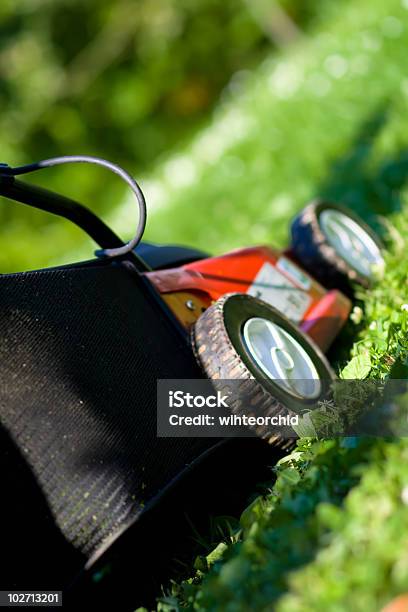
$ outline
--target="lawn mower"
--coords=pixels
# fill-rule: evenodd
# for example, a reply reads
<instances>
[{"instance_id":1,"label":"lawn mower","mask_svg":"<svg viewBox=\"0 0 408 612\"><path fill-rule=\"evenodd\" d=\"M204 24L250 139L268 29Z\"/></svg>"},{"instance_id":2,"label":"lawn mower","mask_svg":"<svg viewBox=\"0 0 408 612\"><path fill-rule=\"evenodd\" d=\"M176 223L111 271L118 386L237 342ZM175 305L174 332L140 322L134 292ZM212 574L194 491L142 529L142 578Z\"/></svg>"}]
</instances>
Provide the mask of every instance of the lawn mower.
<instances>
[{"instance_id":1,"label":"lawn mower","mask_svg":"<svg viewBox=\"0 0 408 612\"><path fill-rule=\"evenodd\" d=\"M0 468L8 501L2 508L2 525L7 525L3 550L5 562L0 569L5 588L65 588L85 572L92 582L111 565L106 559L120 556L132 530L139 524L138 545L150 520L157 533L166 495L170 495L174 521L181 513L173 494L182 480L203 470L222 452L208 486L234 467L247 465L248 453L263 455L270 447L261 440L220 440L209 438L157 438L156 433L156 384L158 379L251 380L252 386L239 385L230 405L233 412L300 412L317 404L335 377L324 354L349 317L354 286L368 286L384 265L381 239L355 212L326 201L311 202L292 222L290 247L282 252L269 246L244 248L214 257L193 248L156 245L142 241L146 220L146 204L138 183L120 167L95 157L75 156L56 158L17 168L0 167L0 195L64 217L81 227L101 247L90 261L35 271L0 275L1 380L0 391ZM120 176L133 192L140 210L136 236L126 244L88 208L62 196L18 180L17 176L62 163L97 163ZM280 443L272 429L255 432L266 441ZM150 566L144 556L134 574Z\"/></svg>"}]
</instances>

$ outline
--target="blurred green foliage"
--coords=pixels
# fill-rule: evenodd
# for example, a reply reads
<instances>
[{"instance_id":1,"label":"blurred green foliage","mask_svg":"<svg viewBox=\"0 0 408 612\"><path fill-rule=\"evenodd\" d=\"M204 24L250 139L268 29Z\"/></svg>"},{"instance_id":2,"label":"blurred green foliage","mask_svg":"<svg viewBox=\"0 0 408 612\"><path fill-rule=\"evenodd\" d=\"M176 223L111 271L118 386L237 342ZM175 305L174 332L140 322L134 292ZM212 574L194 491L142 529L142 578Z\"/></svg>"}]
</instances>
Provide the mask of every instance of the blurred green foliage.
<instances>
[{"instance_id":1,"label":"blurred green foliage","mask_svg":"<svg viewBox=\"0 0 408 612\"><path fill-rule=\"evenodd\" d=\"M5 153L10 138L14 154L30 159L84 148L128 164L130 159L139 168L149 162L188 132L209 109L231 73L254 62L266 44L265 37L242 3L232 1L200 0L193 2L186 0L90 0L86 2L79 0L24 0L18 3L3 2L0 9L1 79L0 102L2 109L0 124Z\"/></svg>"},{"instance_id":2,"label":"blurred green foliage","mask_svg":"<svg viewBox=\"0 0 408 612\"><path fill-rule=\"evenodd\" d=\"M401 206L401 193L405 183L408 160L406 141L407 134L406 105L408 92L406 62L408 11L399 0L392 0L386 5L378 1L360 0L340 4L324 3L320 5L319 20L311 27L310 34L288 48L267 56L258 68L251 71L239 71L229 82L216 106L193 138L146 170L142 177L135 163L125 164L140 180L147 197L149 216L146 236L151 240L184 242L215 252L244 244L263 242L286 243L289 219L309 198L321 195L345 202L369 217L372 211L386 213ZM32 268L63 260L77 260L91 255L93 244L85 241L81 232L67 223L55 221L48 215L0 202L0 232L3 248L0 252L0 270ZM135 204L128 199L113 210L113 205L124 200L118 181L98 170L66 168L45 173L35 179L83 201L106 215L107 220L125 237L130 236L136 220ZM13 133L19 162L39 156L26 155L23 116L21 111ZM79 152L106 153L83 145ZM16 160L17 154L8 154L5 144L2 150L6 159ZM10 130L2 130L3 142L11 141ZM59 112L60 103L49 105L49 112ZM46 108L47 93L43 86L40 90ZM78 148L60 148L69 154ZM79 116L87 120L78 104ZM38 78L40 62L33 74ZM19 73L16 83L25 82ZM60 152L51 148L43 153ZM121 159L120 149L114 159Z\"/></svg>"},{"instance_id":3,"label":"blurred green foliage","mask_svg":"<svg viewBox=\"0 0 408 612\"><path fill-rule=\"evenodd\" d=\"M171 157L150 174L145 184L152 212L148 228L148 237L161 241L187 241L207 250L218 252L244 244L269 243L284 245L287 241L290 218L310 199L319 196L345 203L373 222L374 213L386 215L402 207L407 192L408 162L408 125L406 111L408 95L408 71L405 59L408 42L408 10L399 0L392 0L385 5L378 1L360 0L325 7L325 20L313 30L311 37L267 59L244 81L232 79L230 98L218 110L206 129L200 132L190 145ZM134 209L123 207L119 216L129 225Z\"/></svg>"},{"instance_id":4,"label":"blurred green foliage","mask_svg":"<svg viewBox=\"0 0 408 612\"><path fill-rule=\"evenodd\" d=\"M116 0L52 0L4 0L0 6L0 127L2 160L17 164L55 155L75 153L97 154L120 162L139 177L176 144L188 141L199 127L206 124L211 110L215 103L235 94L245 76L278 43L266 25L274 20L274 2L219 0ZM0 271L48 265L59 253L75 246L82 239L79 231L45 214L0 202L0 233L4 247L0 256ZM32 179L83 201L102 213L122 199L123 190L118 183L91 169L63 168ZM301 24L310 25L311 16L320 15L319 7L328 0L320 0L319 6L310 1L285 0L287 11ZM230 87L224 89L232 74L237 75Z\"/></svg>"},{"instance_id":5,"label":"blurred green foliage","mask_svg":"<svg viewBox=\"0 0 408 612\"><path fill-rule=\"evenodd\" d=\"M187 137L203 120L232 73L254 64L270 43L241 2L211 0L116 0L21 0L17 3L5 0L0 5L0 131L2 160L14 165L56 155L78 153L96 154L111 159L140 174L159 155ZM69 225L45 214L2 201L0 205L0 220L6 255L0 257L0 269L6 271L45 265L61 251L81 240L81 233ZM64 168L32 179L87 203L100 212L122 199L123 189L119 183L92 169L80 170Z\"/></svg>"}]
</instances>

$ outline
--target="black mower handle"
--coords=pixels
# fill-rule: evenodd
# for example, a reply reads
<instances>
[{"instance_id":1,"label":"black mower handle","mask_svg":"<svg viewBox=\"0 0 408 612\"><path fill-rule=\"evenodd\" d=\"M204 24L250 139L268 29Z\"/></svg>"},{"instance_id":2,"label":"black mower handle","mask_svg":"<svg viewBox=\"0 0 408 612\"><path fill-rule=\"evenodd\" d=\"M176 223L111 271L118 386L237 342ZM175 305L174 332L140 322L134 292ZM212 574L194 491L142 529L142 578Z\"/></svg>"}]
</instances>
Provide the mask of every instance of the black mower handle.
<instances>
[{"instance_id":1,"label":"black mower handle","mask_svg":"<svg viewBox=\"0 0 408 612\"><path fill-rule=\"evenodd\" d=\"M5 164L0 164L0 195L11 199L66 218L80 227L103 248L95 253L104 257L115 257L128 254L134 250L141 240L145 229L147 213L144 195L136 181L123 169L119 166L101 158L88 156L67 156L44 160L24 166L13 168ZM96 215L84 206L73 200L45 189L16 180L14 177L65 163L90 163L104 167L116 174L125 181L132 191L137 201L139 210L139 219L136 234L131 241L125 243Z\"/></svg>"}]
</instances>

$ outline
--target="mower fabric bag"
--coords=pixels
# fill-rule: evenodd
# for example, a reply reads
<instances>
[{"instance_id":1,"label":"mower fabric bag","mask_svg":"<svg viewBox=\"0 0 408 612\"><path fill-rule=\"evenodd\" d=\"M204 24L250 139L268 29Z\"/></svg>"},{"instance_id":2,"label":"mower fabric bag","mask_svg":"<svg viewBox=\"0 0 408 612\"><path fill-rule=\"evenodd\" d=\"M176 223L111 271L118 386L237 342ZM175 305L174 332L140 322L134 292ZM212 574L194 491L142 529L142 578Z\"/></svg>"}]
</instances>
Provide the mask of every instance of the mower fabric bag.
<instances>
[{"instance_id":1,"label":"mower fabric bag","mask_svg":"<svg viewBox=\"0 0 408 612\"><path fill-rule=\"evenodd\" d=\"M18 582L35 575L33 565L40 557L48 576L71 577L129 526L172 480L177 478L187 466L216 443L213 439L156 438L156 382L158 378L197 378L202 377L187 341L140 275L121 264L96 260L87 264L0 276L0 480L3 484L1 508L3 530L1 576L8 589L6 575Z\"/></svg>"}]
</instances>

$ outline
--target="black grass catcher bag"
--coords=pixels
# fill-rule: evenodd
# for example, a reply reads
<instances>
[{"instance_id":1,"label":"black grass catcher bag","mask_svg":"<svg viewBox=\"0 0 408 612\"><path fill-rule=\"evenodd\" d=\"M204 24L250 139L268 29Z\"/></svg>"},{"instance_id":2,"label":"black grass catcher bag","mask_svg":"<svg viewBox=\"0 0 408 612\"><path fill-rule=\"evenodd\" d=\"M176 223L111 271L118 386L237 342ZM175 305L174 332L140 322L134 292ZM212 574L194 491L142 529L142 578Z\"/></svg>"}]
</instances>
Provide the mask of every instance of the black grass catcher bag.
<instances>
[{"instance_id":1,"label":"black grass catcher bag","mask_svg":"<svg viewBox=\"0 0 408 612\"><path fill-rule=\"evenodd\" d=\"M114 564L121 563L120 580L129 582L129 610L139 605L137 593L147 589L157 594L161 584L160 564L164 555L164 532L173 545L186 508L180 500L205 502L211 488L227 474L233 483L235 469L243 459L241 450L216 457L224 442L207 438L156 438L156 380L160 378L201 378L185 334L162 300L140 274L149 265L136 254L145 223L145 203L136 181L118 167L95 158L73 157L50 160L21 168L1 167L0 190L2 196L66 217L84 229L102 247L98 257L85 263L21 273L0 275L0 434L1 536L0 589L58 589L68 593L92 593L92 601L99 593L120 603L114 609L127 609L125 591L115 592ZM137 235L125 245L101 220L84 207L68 199L17 180L16 175L65 162L94 162L113 170L126 181L135 194L140 211ZM203 457L211 465L211 479L202 477ZM178 490L182 475L190 479L188 486ZM109 590L97 585L106 577Z\"/></svg>"}]
</instances>

